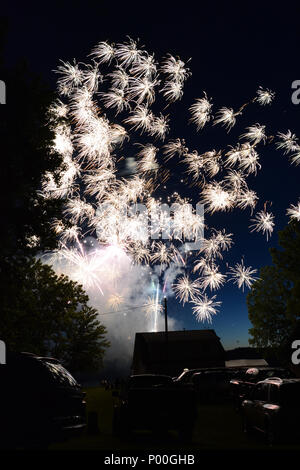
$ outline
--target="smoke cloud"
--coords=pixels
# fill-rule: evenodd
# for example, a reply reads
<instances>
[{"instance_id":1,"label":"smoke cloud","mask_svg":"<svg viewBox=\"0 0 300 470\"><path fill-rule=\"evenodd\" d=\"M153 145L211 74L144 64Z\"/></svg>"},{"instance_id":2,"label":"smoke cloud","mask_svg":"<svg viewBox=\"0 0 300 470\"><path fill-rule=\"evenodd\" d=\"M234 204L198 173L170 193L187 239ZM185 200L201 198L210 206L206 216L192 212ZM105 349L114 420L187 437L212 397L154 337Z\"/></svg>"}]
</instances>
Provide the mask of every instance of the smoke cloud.
<instances>
[{"instance_id":1,"label":"smoke cloud","mask_svg":"<svg viewBox=\"0 0 300 470\"><path fill-rule=\"evenodd\" d=\"M111 343L105 354L104 365L106 370L113 371L115 375L123 375L129 373L132 361L135 336L136 332L144 332L163 331L165 327L163 314L161 305L163 297L172 295L171 284L182 270L178 265L174 263L164 270L157 266L152 269L151 267L133 264L131 257L120 248L115 246L99 246L94 238L85 239L84 255L69 258L59 252L41 256L44 263L50 264L57 274L65 274L71 279L82 284L89 297L89 304L99 312L99 320L107 329L107 338ZM182 328L181 324L172 317L168 317L168 330L174 330Z\"/></svg>"}]
</instances>

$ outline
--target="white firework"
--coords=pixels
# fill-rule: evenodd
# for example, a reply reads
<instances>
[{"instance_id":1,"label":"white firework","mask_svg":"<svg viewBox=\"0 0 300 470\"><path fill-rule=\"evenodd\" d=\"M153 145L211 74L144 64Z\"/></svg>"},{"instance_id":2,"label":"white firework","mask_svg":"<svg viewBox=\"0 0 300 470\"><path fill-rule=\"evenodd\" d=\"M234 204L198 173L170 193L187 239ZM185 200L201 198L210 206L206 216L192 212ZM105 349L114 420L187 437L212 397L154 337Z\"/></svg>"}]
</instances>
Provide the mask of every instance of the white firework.
<instances>
[{"instance_id":1,"label":"white firework","mask_svg":"<svg viewBox=\"0 0 300 470\"><path fill-rule=\"evenodd\" d=\"M115 56L120 63L121 67L127 68L127 67L133 63L133 62L138 61L142 54L142 51L138 49L137 44L137 42L130 38L127 39L129 39L127 43L122 44L117 44L115 52Z\"/></svg>"},{"instance_id":2,"label":"white firework","mask_svg":"<svg viewBox=\"0 0 300 470\"><path fill-rule=\"evenodd\" d=\"M163 152L166 157L165 156L165 161L167 161L172 158L177 154L179 157L183 155L188 151L187 147L185 147L185 143L184 139L180 139L178 138L174 140L170 140L167 144L164 145L164 150Z\"/></svg>"},{"instance_id":3,"label":"white firework","mask_svg":"<svg viewBox=\"0 0 300 470\"><path fill-rule=\"evenodd\" d=\"M117 293L112 293L108 299L107 304L107 305L114 310L117 311L119 308L124 302L124 297L121 295Z\"/></svg>"},{"instance_id":4,"label":"white firework","mask_svg":"<svg viewBox=\"0 0 300 470\"><path fill-rule=\"evenodd\" d=\"M212 150L212 151L205 152L205 153L201 155L201 158L203 162L205 172L210 176L208 177L212 178L219 172L221 167L220 165L221 155L221 151Z\"/></svg>"},{"instance_id":5,"label":"white firework","mask_svg":"<svg viewBox=\"0 0 300 470\"><path fill-rule=\"evenodd\" d=\"M103 294L100 280L103 274L102 253L97 250L89 253L85 253L81 244L77 243L78 248L69 248L64 244L59 251L53 253L52 262L55 265L59 265L62 261L64 269L72 275L72 279L82 285L87 289L92 288L96 288Z\"/></svg>"},{"instance_id":6,"label":"white firework","mask_svg":"<svg viewBox=\"0 0 300 470\"><path fill-rule=\"evenodd\" d=\"M216 264L233 245L232 234L212 229L211 235L204 239L204 221L191 206L191 201L175 192L169 196L165 184L173 166L180 175L180 164L184 164L181 183L191 183L209 213L250 208L251 214L258 200L257 194L248 188L246 181L248 175L255 175L261 166L256 148L257 143L270 143L273 137L266 138L265 126L258 124L246 127L240 143L226 150L189 151L184 140L172 133L171 139L161 146L152 142L163 141L170 129L169 118L156 110L162 99L155 103L156 94L160 92L168 104L182 98L185 81L191 75L187 66L180 58L169 55L159 63L130 37L124 44L112 44L102 40L92 51L90 64L62 62L59 66L58 92L62 96L48 109L48 124L54 135L50 151L62 156L62 167L54 173L46 172L41 183L41 195L48 199L62 198L64 204L63 221L53 220L52 229L56 234L61 246L55 256L67 262L69 271L76 280L84 285L102 289L102 279L116 281L121 272L117 265L112 269L105 268L102 259L113 252L123 253L132 268L134 264L150 265L157 274L174 267L181 276L174 285L176 296L184 303L192 300L194 314L198 320L211 320L220 303L204 295L205 289L218 289L225 284L226 276ZM212 125L221 124L230 130L246 105L256 102L261 105L270 105L275 93L260 87L254 99L241 107L237 112L227 106L218 110ZM191 102L189 119L200 131L212 118L212 102L205 93L201 97ZM278 133L277 149L283 149L296 166L300 161L300 149L295 135L289 131L285 134ZM252 282L254 271L240 263L230 270L232 280L241 288ZM269 236L273 230L273 214L260 211L253 220L252 228ZM95 234L102 250L86 254L79 243L82 237ZM122 286L109 297L108 303L114 310L123 302L124 290ZM192 254L187 239L201 242L197 260L192 264L189 258ZM121 146L130 136L132 143L143 142L136 155ZM287 215L300 221L300 202L287 208ZM157 297L148 299L149 309L157 317L160 307ZM151 241L149 235L149 213L157 231L157 241ZM194 280L188 277L187 271L191 265L198 278ZM152 143L147 143L145 136L139 139L135 133L146 133ZM173 214L162 209L166 201ZM153 195L158 189L161 195L157 200ZM142 204L147 210L143 213L140 208ZM121 112L127 113L124 117L118 118Z\"/></svg>"},{"instance_id":7,"label":"white firework","mask_svg":"<svg viewBox=\"0 0 300 470\"><path fill-rule=\"evenodd\" d=\"M202 156L201 157L195 149L194 151L190 152L184 154L184 157L183 162L187 164L188 168L187 173L192 175L192 177L196 182L202 174L204 167L204 162Z\"/></svg>"},{"instance_id":8,"label":"white firework","mask_svg":"<svg viewBox=\"0 0 300 470\"><path fill-rule=\"evenodd\" d=\"M291 204L289 208L288 208L286 213L290 218L291 220L294 219L298 221L300 221L300 199L297 204L298 205L295 205Z\"/></svg>"},{"instance_id":9,"label":"white firework","mask_svg":"<svg viewBox=\"0 0 300 470\"><path fill-rule=\"evenodd\" d=\"M199 283L200 283L202 289L205 290L209 287L211 291L219 289L224 283L226 279L226 276L219 272L218 266L212 263L212 264L205 267L201 276L199 279Z\"/></svg>"},{"instance_id":10,"label":"white firework","mask_svg":"<svg viewBox=\"0 0 300 470\"><path fill-rule=\"evenodd\" d=\"M128 75L126 71L121 67L117 66L115 70L107 76L111 78L111 82L112 88L124 90L129 85L129 81L130 75Z\"/></svg>"},{"instance_id":11,"label":"white firework","mask_svg":"<svg viewBox=\"0 0 300 470\"><path fill-rule=\"evenodd\" d=\"M164 140L166 135L167 134L169 130L169 126L168 124L169 120L168 116L163 116L161 113L160 116L153 116L152 114L152 119L147 130L151 136Z\"/></svg>"},{"instance_id":12,"label":"white firework","mask_svg":"<svg viewBox=\"0 0 300 470\"><path fill-rule=\"evenodd\" d=\"M296 150L298 151L289 158L291 158L291 162L294 164L299 165L300 163L300 146L296 146L295 150Z\"/></svg>"},{"instance_id":13,"label":"white firework","mask_svg":"<svg viewBox=\"0 0 300 470\"><path fill-rule=\"evenodd\" d=\"M48 111L49 121L56 120L59 118L66 118L69 110L68 106L60 100L58 98L48 109Z\"/></svg>"},{"instance_id":14,"label":"white firework","mask_svg":"<svg viewBox=\"0 0 300 470\"><path fill-rule=\"evenodd\" d=\"M207 97L206 93L204 91L204 98L200 98L196 99L195 103L188 109L191 113L192 117L190 118L190 122L192 122L196 124L197 128L198 131L203 128L206 123L211 119L211 113L212 105L211 100L208 100Z\"/></svg>"},{"instance_id":15,"label":"white firework","mask_svg":"<svg viewBox=\"0 0 300 470\"><path fill-rule=\"evenodd\" d=\"M215 235L214 233L215 238L219 244L220 247L222 251L228 251L231 247L233 245L233 241L232 238L233 234L231 233L226 233L224 229L221 231L216 231Z\"/></svg>"},{"instance_id":16,"label":"white firework","mask_svg":"<svg viewBox=\"0 0 300 470\"><path fill-rule=\"evenodd\" d=\"M226 158L226 166L232 167L237 164L251 155L253 149L251 145L247 142L242 144L237 144L237 146L235 147L231 147L231 150L230 150L225 154Z\"/></svg>"},{"instance_id":17,"label":"white firework","mask_svg":"<svg viewBox=\"0 0 300 470\"><path fill-rule=\"evenodd\" d=\"M159 303L155 297L152 297L148 296L147 303L145 306L146 312L147 315L151 316L159 313L162 312L163 308L161 304Z\"/></svg>"},{"instance_id":18,"label":"white firework","mask_svg":"<svg viewBox=\"0 0 300 470\"><path fill-rule=\"evenodd\" d=\"M138 144L141 148L141 149L137 154L138 157L147 158L152 158L156 157L158 150L158 148L151 144L141 145L143 144Z\"/></svg>"},{"instance_id":19,"label":"white firework","mask_svg":"<svg viewBox=\"0 0 300 470\"><path fill-rule=\"evenodd\" d=\"M79 198L75 198L73 199L69 199L66 204L64 212L69 218L70 222L73 224L83 223L82 222L87 219L92 219L95 213L95 211L91 204L89 204Z\"/></svg>"},{"instance_id":20,"label":"white firework","mask_svg":"<svg viewBox=\"0 0 300 470\"><path fill-rule=\"evenodd\" d=\"M243 171L248 175L252 173L256 175L258 169L261 169L261 166L259 162L259 156L257 152L256 152L254 148L252 148L248 150L250 151L245 152L246 155L240 157L239 165L239 169Z\"/></svg>"},{"instance_id":21,"label":"white firework","mask_svg":"<svg viewBox=\"0 0 300 470\"><path fill-rule=\"evenodd\" d=\"M205 293L202 298L193 299L191 303L195 305L192 307L193 313L198 321L202 321L202 322L206 321L210 323L212 322L212 316L216 314L218 309L221 304L221 302L219 301L215 301L216 297L217 296L213 296L209 299Z\"/></svg>"},{"instance_id":22,"label":"white firework","mask_svg":"<svg viewBox=\"0 0 300 470\"><path fill-rule=\"evenodd\" d=\"M263 89L262 87L259 87L258 91L257 89L257 95L255 99L258 103L262 105L266 105L271 104L275 96L275 92L272 91L268 89Z\"/></svg>"},{"instance_id":23,"label":"white firework","mask_svg":"<svg viewBox=\"0 0 300 470\"><path fill-rule=\"evenodd\" d=\"M73 64L66 62L61 61L62 65L58 66L57 70L55 72L61 75L58 82L59 91L63 94L67 95L75 88L82 83L83 79L83 71L79 69L78 64L75 63Z\"/></svg>"},{"instance_id":24,"label":"white firework","mask_svg":"<svg viewBox=\"0 0 300 470\"><path fill-rule=\"evenodd\" d=\"M214 125L219 124L221 124L227 128L228 132L229 132L236 122L236 117L239 113L240 112L236 112L231 108L223 107L217 112L216 117L214 120Z\"/></svg>"},{"instance_id":25,"label":"white firework","mask_svg":"<svg viewBox=\"0 0 300 470\"><path fill-rule=\"evenodd\" d=\"M52 150L55 152L59 153L61 155L72 155L73 151L73 147L71 130L70 127L65 124L59 124L61 125L56 125L53 130L54 130L54 138L52 146Z\"/></svg>"},{"instance_id":26,"label":"white firework","mask_svg":"<svg viewBox=\"0 0 300 470\"><path fill-rule=\"evenodd\" d=\"M41 188L42 186L41 195L46 199L58 199L63 198L67 196L71 193L72 193L72 183L70 183L70 185L65 186L61 184L57 184L55 177L51 172L46 172L43 177L43 178L41 182Z\"/></svg>"},{"instance_id":27,"label":"white firework","mask_svg":"<svg viewBox=\"0 0 300 470\"><path fill-rule=\"evenodd\" d=\"M243 138L247 140L253 145L255 145L262 141L265 143L266 139L265 129L266 125L255 124L255 125L247 127L248 132L245 133L240 136L240 138Z\"/></svg>"},{"instance_id":28,"label":"white firework","mask_svg":"<svg viewBox=\"0 0 300 470\"><path fill-rule=\"evenodd\" d=\"M150 261L151 257L149 249L141 243L137 243L132 247L128 247L128 251L131 255L132 256L135 263L138 264L144 263L148 265Z\"/></svg>"},{"instance_id":29,"label":"white firework","mask_svg":"<svg viewBox=\"0 0 300 470\"><path fill-rule=\"evenodd\" d=\"M98 60L99 63L106 63L104 62L110 63L112 59L113 59L115 54L115 50L114 45L112 45L105 41L102 41L97 44L92 51L91 55L95 56Z\"/></svg>"},{"instance_id":30,"label":"white firework","mask_svg":"<svg viewBox=\"0 0 300 470\"><path fill-rule=\"evenodd\" d=\"M224 180L231 190L239 196L241 190L247 187L247 184L245 180L244 174L240 171L233 170L229 170L227 174L224 178Z\"/></svg>"},{"instance_id":31,"label":"white firework","mask_svg":"<svg viewBox=\"0 0 300 470\"><path fill-rule=\"evenodd\" d=\"M272 234L274 226L274 215L265 211L261 210L263 211L258 212L255 216L251 221L255 223L249 226L249 228L253 228L251 232L255 231L259 232L261 231L264 235L265 233L268 241L268 237Z\"/></svg>"},{"instance_id":32,"label":"white firework","mask_svg":"<svg viewBox=\"0 0 300 470\"><path fill-rule=\"evenodd\" d=\"M224 230L222 231L216 231L216 233L213 233L211 237L207 239L203 239L201 243L201 247L200 252L204 255L206 260L217 258L223 259L222 251L226 251L230 248L233 243L232 238L232 234L226 234Z\"/></svg>"},{"instance_id":33,"label":"white firework","mask_svg":"<svg viewBox=\"0 0 300 470\"><path fill-rule=\"evenodd\" d=\"M65 227L62 221L58 219L54 219L51 223L51 228L54 232L54 233L58 235L59 234L64 231Z\"/></svg>"},{"instance_id":34,"label":"white firework","mask_svg":"<svg viewBox=\"0 0 300 470\"><path fill-rule=\"evenodd\" d=\"M81 232L81 228L79 226L75 225L72 226L67 228L66 228L61 232L60 232L59 236L61 243L65 244L69 242L75 242L79 243L79 236Z\"/></svg>"},{"instance_id":35,"label":"white firework","mask_svg":"<svg viewBox=\"0 0 300 470\"><path fill-rule=\"evenodd\" d=\"M151 79L147 77L143 77L141 78L130 78L129 81L128 92L128 96L130 100L135 100L139 105L145 100L147 105L151 105L155 100L155 92L154 88L159 84L159 80L155 79Z\"/></svg>"},{"instance_id":36,"label":"white firework","mask_svg":"<svg viewBox=\"0 0 300 470\"><path fill-rule=\"evenodd\" d=\"M172 80L183 83L190 74L191 76L191 74L189 70L186 66L184 62L178 58L179 59L177 59L170 54L168 54L168 55L164 60L160 68L160 72L169 75Z\"/></svg>"},{"instance_id":37,"label":"white firework","mask_svg":"<svg viewBox=\"0 0 300 470\"><path fill-rule=\"evenodd\" d=\"M131 116L130 116L124 120L124 123L131 125L131 129L135 129L136 130L141 129L142 132L151 129L151 127L153 120L153 115L149 108L145 105L143 104L135 107L135 109L131 112Z\"/></svg>"},{"instance_id":38,"label":"white firework","mask_svg":"<svg viewBox=\"0 0 300 470\"><path fill-rule=\"evenodd\" d=\"M78 150L78 159L86 160L86 161L94 163L100 163L106 159L110 159L111 145L111 131L108 120L101 117L97 118L92 118L86 126L81 128L81 132L76 135L76 142Z\"/></svg>"},{"instance_id":39,"label":"white firework","mask_svg":"<svg viewBox=\"0 0 300 470\"><path fill-rule=\"evenodd\" d=\"M116 112L117 114L127 109L130 109L130 106L125 94L124 90L117 88L112 88L111 90L105 93L100 93L101 96L104 103L105 107L110 108L116 108Z\"/></svg>"},{"instance_id":40,"label":"white firework","mask_svg":"<svg viewBox=\"0 0 300 470\"><path fill-rule=\"evenodd\" d=\"M164 87L160 90L163 94L167 101L173 102L178 100L182 98L183 94L183 86L182 82L178 81L167 81Z\"/></svg>"},{"instance_id":41,"label":"white firework","mask_svg":"<svg viewBox=\"0 0 300 470\"><path fill-rule=\"evenodd\" d=\"M298 139L295 134L293 134L289 129L286 134L279 132L278 131L277 136L280 140L281 141L276 143L276 147L279 149L283 149L284 150L284 154L294 151L298 149L298 147L297 143Z\"/></svg>"},{"instance_id":42,"label":"white firework","mask_svg":"<svg viewBox=\"0 0 300 470\"><path fill-rule=\"evenodd\" d=\"M218 235L213 234L210 238L205 238L202 242L200 252L204 254L206 258L222 258L220 242L217 236Z\"/></svg>"},{"instance_id":43,"label":"white firework","mask_svg":"<svg viewBox=\"0 0 300 470\"><path fill-rule=\"evenodd\" d=\"M139 172L157 171L159 167L156 157L156 152L157 154L158 149L151 144L147 144L144 146L142 146L142 150L136 156L140 157L137 163L137 167Z\"/></svg>"},{"instance_id":44,"label":"white firework","mask_svg":"<svg viewBox=\"0 0 300 470\"><path fill-rule=\"evenodd\" d=\"M193 299L199 292L199 283L196 281L191 281L187 275L183 275L183 276L179 278L175 284L173 284L173 289L175 293L177 298L179 298L183 305L191 299Z\"/></svg>"},{"instance_id":45,"label":"white firework","mask_svg":"<svg viewBox=\"0 0 300 470\"><path fill-rule=\"evenodd\" d=\"M164 265L168 265L172 262L174 255L174 250L172 246L169 250L165 243L160 242L156 242L154 243L153 244L153 249L155 250L152 256L151 257L151 261L154 263L158 262L159 263Z\"/></svg>"},{"instance_id":46,"label":"white firework","mask_svg":"<svg viewBox=\"0 0 300 470\"><path fill-rule=\"evenodd\" d=\"M202 200L201 202L207 205L207 210L212 213L216 211L224 211L232 209L234 205L235 198L233 194L223 188L222 184L218 182L213 182L206 185L202 191Z\"/></svg>"},{"instance_id":47,"label":"white firework","mask_svg":"<svg viewBox=\"0 0 300 470\"><path fill-rule=\"evenodd\" d=\"M252 211L255 207L257 203L258 199L258 197L255 191L247 189L244 189L239 192L237 196L236 203L237 207L244 209L248 207L250 207Z\"/></svg>"},{"instance_id":48,"label":"white firework","mask_svg":"<svg viewBox=\"0 0 300 470\"><path fill-rule=\"evenodd\" d=\"M208 266L208 262L206 258L204 257L201 258L195 261L195 265L193 269L193 271L194 273L198 271L199 271L200 275Z\"/></svg>"},{"instance_id":49,"label":"white firework","mask_svg":"<svg viewBox=\"0 0 300 470\"><path fill-rule=\"evenodd\" d=\"M174 239L181 240L185 239L190 240L194 238L197 240L201 238L204 227L203 216L196 214L193 210L192 206L184 201L180 201L180 202L176 204L176 210L174 211L173 224L172 223L173 230L172 234Z\"/></svg>"},{"instance_id":50,"label":"white firework","mask_svg":"<svg viewBox=\"0 0 300 470\"><path fill-rule=\"evenodd\" d=\"M250 288L252 284L257 278L253 276L257 271L257 269L253 269L250 267L245 268L243 261L242 259L241 263L237 263L234 267L230 267L229 269L229 273L228 273L231 277L228 279L233 281L240 289L241 287L244 292L244 288L245 286L249 288Z\"/></svg>"},{"instance_id":51,"label":"white firework","mask_svg":"<svg viewBox=\"0 0 300 470\"><path fill-rule=\"evenodd\" d=\"M149 78L156 74L157 70L157 63L155 62L154 55L149 55L147 54L141 57L140 57L138 61L134 62L129 71L132 75L139 77L140 76L145 76Z\"/></svg>"},{"instance_id":52,"label":"white firework","mask_svg":"<svg viewBox=\"0 0 300 470\"><path fill-rule=\"evenodd\" d=\"M75 119L79 129L82 126L87 126L90 120L93 120L97 115L97 106L93 99L93 93L89 90L84 87L79 89L78 89L72 94L70 108L70 112L71 116Z\"/></svg>"},{"instance_id":53,"label":"white firework","mask_svg":"<svg viewBox=\"0 0 300 470\"><path fill-rule=\"evenodd\" d=\"M87 65L87 69L83 71L83 85L88 91L92 92L96 92L98 88L99 84L99 82L103 82L103 78L98 69L97 63L92 65Z\"/></svg>"},{"instance_id":54,"label":"white firework","mask_svg":"<svg viewBox=\"0 0 300 470\"><path fill-rule=\"evenodd\" d=\"M111 187L115 180L115 170L113 166L109 168L104 167L84 173L83 180L86 186L85 193L90 196L95 196L99 200L109 185Z\"/></svg>"}]
</instances>

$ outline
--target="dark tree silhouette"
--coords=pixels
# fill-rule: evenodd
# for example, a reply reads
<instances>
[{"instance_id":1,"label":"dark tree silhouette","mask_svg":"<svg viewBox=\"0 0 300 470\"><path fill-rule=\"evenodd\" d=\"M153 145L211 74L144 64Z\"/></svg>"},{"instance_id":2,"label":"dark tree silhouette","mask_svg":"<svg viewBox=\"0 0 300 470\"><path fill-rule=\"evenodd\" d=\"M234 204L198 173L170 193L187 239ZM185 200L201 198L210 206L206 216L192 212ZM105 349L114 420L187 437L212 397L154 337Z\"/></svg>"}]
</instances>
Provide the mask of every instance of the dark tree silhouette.
<instances>
[{"instance_id":1,"label":"dark tree silhouette","mask_svg":"<svg viewBox=\"0 0 300 470\"><path fill-rule=\"evenodd\" d=\"M51 100L52 94L38 77L32 76L25 65L20 65L12 72L6 74L7 103L0 108L1 114L0 132L2 155L2 166L1 177L2 183L0 187L2 225L0 233L0 249L3 255L14 253L18 250L28 251L28 239L35 234L40 240L37 249L44 248L53 248L55 244L55 238L50 226L51 219L60 215L62 202L57 200L45 200L37 193L43 175L47 171L53 171L58 167L61 157L49 151L49 145L53 137L52 133L46 126L46 111Z\"/></svg>"},{"instance_id":2,"label":"dark tree silhouette","mask_svg":"<svg viewBox=\"0 0 300 470\"><path fill-rule=\"evenodd\" d=\"M252 338L248 341L253 345L259 347L270 347L280 350L287 342L293 333L298 327L300 320L300 222L296 221L292 221L283 230L279 232L279 242L280 248L271 248L270 251L272 257L273 265L262 268L260 272L260 279L253 284L252 288L247 297L249 318L253 326L249 331Z\"/></svg>"},{"instance_id":3,"label":"dark tree silhouette","mask_svg":"<svg viewBox=\"0 0 300 470\"><path fill-rule=\"evenodd\" d=\"M1 223L0 238L0 339L5 341L9 350L24 351L57 357L72 371L100 369L105 348L110 344L105 340L106 329L97 319L97 311L88 305L88 297L81 287L64 276L58 277L50 267L36 261L35 256L38 252L55 248L57 241L51 226L52 218L60 218L64 200L44 199L38 192L43 176L48 171L54 173L60 167L61 157L50 149L54 135L47 124L47 110L54 98L54 93L42 78L32 73L24 61L8 69L3 63L3 42L5 43L5 26L0 21L0 79L5 81L7 93L6 105L0 105L1 173L0 196ZM32 236L39 241L35 244L31 244Z\"/></svg>"},{"instance_id":4,"label":"dark tree silhouette","mask_svg":"<svg viewBox=\"0 0 300 470\"><path fill-rule=\"evenodd\" d=\"M100 369L105 349L109 346L109 342L105 339L106 329L97 319L98 311L88 305L88 298L81 286L64 276L57 276L51 267L33 259L19 257L5 263L5 278L0 286L0 295L2 299L2 310L0 318L0 328L1 336L10 350L26 351L42 355L49 355L59 359L72 371L91 371Z\"/></svg>"}]
</instances>

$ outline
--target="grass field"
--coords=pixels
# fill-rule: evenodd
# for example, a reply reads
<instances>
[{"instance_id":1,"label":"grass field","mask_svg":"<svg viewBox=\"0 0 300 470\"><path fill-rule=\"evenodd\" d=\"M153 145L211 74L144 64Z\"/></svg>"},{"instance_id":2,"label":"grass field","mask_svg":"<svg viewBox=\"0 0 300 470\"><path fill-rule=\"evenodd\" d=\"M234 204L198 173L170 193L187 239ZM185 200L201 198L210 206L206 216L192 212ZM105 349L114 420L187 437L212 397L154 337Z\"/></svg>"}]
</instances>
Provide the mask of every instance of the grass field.
<instances>
[{"instance_id":1,"label":"grass field","mask_svg":"<svg viewBox=\"0 0 300 470\"><path fill-rule=\"evenodd\" d=\"M82 437L75 438L59 444L52 445L49 449L58 450L122 450L126 449L140 451L151 449L152 450L198 450L269 450L262 435L256 434L249 436L242 432L241 417L233 408L231 403L219 405L198 405L198 418L195 426L192 443L183 444L175 431L171 431L164 436L156 436L150 432L136 432L122 440L112 435L113 398L111 390L98 387L86 389L87 413L96 412L98 417L98 423L99 433L92 435L86 430ZM299 446L295 444L275 447L279 450L298 450Z\"/></svg>"}]
</instances>

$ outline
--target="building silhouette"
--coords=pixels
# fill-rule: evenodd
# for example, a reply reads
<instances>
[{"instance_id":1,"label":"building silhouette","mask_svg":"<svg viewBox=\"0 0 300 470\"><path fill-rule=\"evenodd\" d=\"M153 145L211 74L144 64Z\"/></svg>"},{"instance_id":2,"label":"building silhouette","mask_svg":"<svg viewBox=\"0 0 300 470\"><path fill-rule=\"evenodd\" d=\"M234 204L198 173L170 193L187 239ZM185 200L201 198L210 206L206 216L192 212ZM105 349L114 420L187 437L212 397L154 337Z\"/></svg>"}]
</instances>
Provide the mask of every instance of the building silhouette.
<instances>
[{"instance_id":1,"label":"building silhouette","mask_svg":"<svg viewBox=\"0 0 300 470\"><path fill-rule=\"evenodd\" d=\"M213 329L208 329L204 330L186 330L180 331L136 333L131 374L136 374L151 373L175 376L179 375L185 367L189 369L207 367L225 367L225 351L218 336Z\"/></svg>"}]
</instances>

